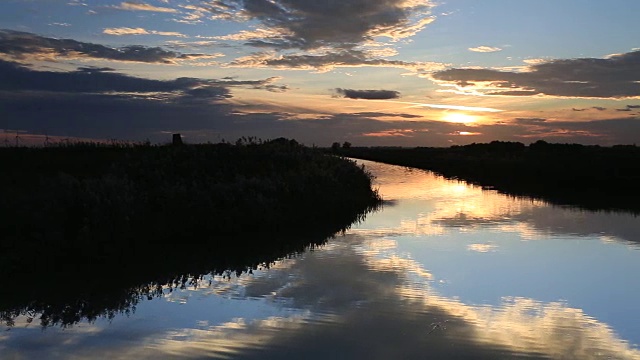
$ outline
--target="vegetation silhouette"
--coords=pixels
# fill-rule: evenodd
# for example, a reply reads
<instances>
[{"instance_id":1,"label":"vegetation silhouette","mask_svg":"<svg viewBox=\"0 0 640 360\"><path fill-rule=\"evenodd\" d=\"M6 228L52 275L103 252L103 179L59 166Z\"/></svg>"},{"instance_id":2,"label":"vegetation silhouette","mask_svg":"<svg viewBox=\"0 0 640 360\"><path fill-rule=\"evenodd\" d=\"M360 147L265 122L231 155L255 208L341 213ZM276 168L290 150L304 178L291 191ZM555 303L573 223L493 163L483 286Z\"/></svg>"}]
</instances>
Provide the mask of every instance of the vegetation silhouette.
<instances>
[{"instance_id":1,"label":"vegetation silhouette","mask_svg":"<svg viewBox=\"0 0 640 360\"><path fill-rule=\"evenodd\" d=\"M25 315L32 321L37 318L42 326L70 326L84 319L91 321L133 311L140 300L160 295L177 287L187 286L206 274L237 274L271 264L275 260L321 244L336 233L344 230L380 204L381 198L371 186L372 175L351 161L302 146L294 140L280 139L264 142L252 139L240 139L235 145L221 144L165 146L81 143L39 148L16 147L0 149L0 199L0 273L4 274L3 295L0 299L0 320L11 327L18 316Z\"/></svg>"},{"instance_id":2,"label":"vegetation silhouette","mask_svg":"<svg viewBox=\"0 0 640 360\"><path fill-rule=\"evenodd\" d=\"M573 144L553 144L541 140L526 146L522 143L497 141L444 148L422 147L411 148L391 147L334 147L329 151L344 156L430 170L449 178L462 180L511 195L534 197L559 205L566 205L591 210L622 211L638 214L640 210L640 148L634 145L619 145L608 147Z\"/></svg>"}]
</instances>

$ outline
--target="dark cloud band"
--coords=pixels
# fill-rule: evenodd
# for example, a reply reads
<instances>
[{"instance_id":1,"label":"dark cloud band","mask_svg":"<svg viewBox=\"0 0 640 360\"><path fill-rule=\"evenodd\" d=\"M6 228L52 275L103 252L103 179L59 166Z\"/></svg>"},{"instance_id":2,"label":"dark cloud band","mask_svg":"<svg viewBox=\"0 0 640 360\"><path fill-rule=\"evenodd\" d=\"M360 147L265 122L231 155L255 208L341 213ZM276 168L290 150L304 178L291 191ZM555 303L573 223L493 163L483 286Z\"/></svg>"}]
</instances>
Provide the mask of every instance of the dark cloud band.
<instances>
[{"instance_id":1,"label":"dark cloud band","mask_svg":"<svg viewBox=\"0 0 640 360\"><path fill-rule=\"evenodd\" d=\"M546 95L564 97L606 98L623 98L640 97L640 50L612 56L603 59L597 58L589 58L558 60L532 65L528 72L519 72L501 71L489 69L450 69L436 72L431 76L435 81L457 85L461 90L472 89L482 92L487 95L521 96ZM480 83L484 84L476 88Z\"/></svg>"},{"instance_id":2,"label":"dark cloud band","mask_svg":"<svg viewBox=\"0 0 640 360\"><path fill-rule=\"evenodd\" d=\"M355 99L380 100L392 99L399 98L401 94L397 91L387 90L358 90L337 88L335 90L337 94L341 95L346 98Z\"/></svg>"},{"instance_id":3,"label":"dark cloud band","mask_svg":"<svg viewBox=\"0 0 640 360\"><path fill-rule=\"evenodd\" d=\"M72 58L80 57L118 61L173 64L181 60L187 60L203 56L203 54L184 54L163 49L159 47L148 47L137 45L132 45L119 48L112 48L98 44L82 42L71 39L59 39L44 37L35 34L10 30L0 30L0 54L9 59L30 61L44 59L52 59L53 57Z\"/></svg>"}]
</instances>

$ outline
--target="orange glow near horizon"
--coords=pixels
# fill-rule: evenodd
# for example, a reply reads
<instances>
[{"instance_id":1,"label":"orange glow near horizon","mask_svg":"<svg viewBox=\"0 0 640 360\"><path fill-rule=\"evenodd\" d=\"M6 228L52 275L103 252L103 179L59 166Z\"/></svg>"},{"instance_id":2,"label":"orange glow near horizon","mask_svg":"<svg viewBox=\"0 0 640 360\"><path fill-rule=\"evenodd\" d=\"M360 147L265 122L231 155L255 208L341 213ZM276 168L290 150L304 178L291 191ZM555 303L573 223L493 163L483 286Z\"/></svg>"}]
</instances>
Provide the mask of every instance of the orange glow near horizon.
<instances>
[{"instance_id":1,"label":"orange glow near horizon","mask_svg":"<svg viewBox=\"0 0 640 360\"><path fill-rule=\"evenodd\" d=\"M481 135L481 133L473 132L460 131L455 134L462 136L468 136Z\"/></svg>"},{"instance_id":2,"label":"orange glow near horizon","mask_svg":"<svg viewBox=\"0 0 640 360\"><path fill-rule=\"evenodd\" d=\"M442 119L445 121L453 123L470 124L474 123L478 121L478 116L470 115L465 113L453 112L449 112L443 115Z\"/></svg>"}]
</instances>

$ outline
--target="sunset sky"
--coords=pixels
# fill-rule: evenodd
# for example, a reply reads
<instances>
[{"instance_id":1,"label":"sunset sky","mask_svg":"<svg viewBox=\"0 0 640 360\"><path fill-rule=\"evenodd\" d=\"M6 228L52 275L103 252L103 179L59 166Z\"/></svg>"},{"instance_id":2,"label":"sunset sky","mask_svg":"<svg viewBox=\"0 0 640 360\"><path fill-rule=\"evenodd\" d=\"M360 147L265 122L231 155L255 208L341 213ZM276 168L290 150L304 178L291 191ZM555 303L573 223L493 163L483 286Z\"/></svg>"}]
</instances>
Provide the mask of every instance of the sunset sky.
<instances>
[{"instance_id":1,"label":"sunset sky","mask_svg":"<svg viewBox=\"0 0 640 360\"><path fill-rule=\"evenodd\" d=\"M0 124L3 139L37 143L47 139L103 139L168 141L172 132L182 133L186 142L232 141L241 136L294 138L308 145L328 146L335 141L366 145L441 146L498 140L529 143L539 140L607 145L640 143L640 1L616 0L249 0L1 0L0 9Z\"/></svg>"}]
</instances>

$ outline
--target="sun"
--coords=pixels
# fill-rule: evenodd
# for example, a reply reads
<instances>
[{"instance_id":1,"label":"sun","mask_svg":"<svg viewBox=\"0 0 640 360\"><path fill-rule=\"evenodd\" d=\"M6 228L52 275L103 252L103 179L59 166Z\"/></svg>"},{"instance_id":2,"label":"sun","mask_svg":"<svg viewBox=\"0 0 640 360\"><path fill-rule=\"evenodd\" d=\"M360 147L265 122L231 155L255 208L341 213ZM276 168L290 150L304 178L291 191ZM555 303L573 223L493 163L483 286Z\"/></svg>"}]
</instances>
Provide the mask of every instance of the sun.
<instances>
[{"instance_id":1,"label":"sun","mask_svg":"<svg viewBox=\"0 0 640 360\"><path fill-rule=\"evenodd\" d=\"M449 112L444 115L442 119L445 121L455 123L469 124L478 121L478 117L476 116L458 112Z\"/></svg>"}]
</instances>

